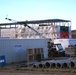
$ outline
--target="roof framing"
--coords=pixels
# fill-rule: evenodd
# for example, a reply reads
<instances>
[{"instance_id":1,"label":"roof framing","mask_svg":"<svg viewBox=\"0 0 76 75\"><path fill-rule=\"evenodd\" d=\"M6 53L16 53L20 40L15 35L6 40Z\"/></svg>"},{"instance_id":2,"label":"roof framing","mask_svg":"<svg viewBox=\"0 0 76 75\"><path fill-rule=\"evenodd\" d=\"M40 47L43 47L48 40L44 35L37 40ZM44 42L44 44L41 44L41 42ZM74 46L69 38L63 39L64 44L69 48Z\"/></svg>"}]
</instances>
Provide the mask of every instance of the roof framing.
<instances>
[{"instance_id":1,"label":"roof framing","mask_svg":"<svg viewBox=\"0 0 76 75\"><path fill-rule=\"evenodd\" d=\"M33 24L46 23L51 23L64 22L72 22L69 20L57 19L48 19L46 20L40 20L28 21L19 21L11 23L1 23L0 26L8 25L12 25L23 24Z\"/></svg>"}]
</instances>

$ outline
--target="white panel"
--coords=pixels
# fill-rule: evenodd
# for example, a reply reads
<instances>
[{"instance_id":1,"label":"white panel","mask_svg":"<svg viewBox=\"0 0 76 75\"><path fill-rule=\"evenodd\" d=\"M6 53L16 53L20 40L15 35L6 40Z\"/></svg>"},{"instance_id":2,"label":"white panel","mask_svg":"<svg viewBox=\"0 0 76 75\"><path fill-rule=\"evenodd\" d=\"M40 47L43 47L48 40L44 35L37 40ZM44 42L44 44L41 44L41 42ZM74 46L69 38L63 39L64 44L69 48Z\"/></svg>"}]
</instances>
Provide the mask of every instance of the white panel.
<instances>
[{"instance_id":1,"label":"white panel","mask_svg":"<svg viewBox=\"0 0 76 75\"><path fill-rule=\"evenodd\" d=\"M67 48L69 44L69 40L67 39L58 39L54 40L54 42L55 44L60 43L62 46L65 51L66 46Z\"/></svg>"},{"instance_id":2,"label":"white panel","mask_svg":"<svg viewBox=\"0 0 76 75\"><path fill-rule=\"evenodd\" d=\"M8 64L10 62L23 61L27 59L27 49L30 48L43 48L44 54L44 58L48 58L47 45L47 40L45 39L0 39L0 55L5 55L6 61ZM20 46L22 47L17 47Z\"/></svg>"},{"instance_id":3,"label":"white panel","mask_svg":"<svg viewBox=\"0 0 76 75\"><path fill-rule=\"evenodd\" d=\"M76 43L76 39L55 39L54 42L55 44L60 43L61 43L61 44L64 49L70 45L75 45Z\"/></svg>"}]
</instances>

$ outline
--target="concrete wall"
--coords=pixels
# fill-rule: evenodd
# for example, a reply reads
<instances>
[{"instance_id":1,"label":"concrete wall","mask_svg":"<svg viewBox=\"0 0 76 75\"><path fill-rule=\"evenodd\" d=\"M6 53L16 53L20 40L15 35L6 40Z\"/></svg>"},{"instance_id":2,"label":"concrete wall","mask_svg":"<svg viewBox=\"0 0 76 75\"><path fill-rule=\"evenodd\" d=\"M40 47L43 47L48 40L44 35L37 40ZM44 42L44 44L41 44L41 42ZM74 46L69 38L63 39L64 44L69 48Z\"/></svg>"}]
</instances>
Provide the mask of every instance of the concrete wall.
<instances>
[{"instance_id":1,"label":"concrete wall","mask_svg":"<svg viewBox=\"0 0 76 75\"><path fill-rule=\"evenodd\" d=\"M6 63L14 62L21 61L26 61L27 57L27 49L32 48L43 48L44 54L44 58L48 58L47 45L47 40L45 39L0 39L0 56L3 55L5 55L6 61Z\"/></svg>"}]
</instances>

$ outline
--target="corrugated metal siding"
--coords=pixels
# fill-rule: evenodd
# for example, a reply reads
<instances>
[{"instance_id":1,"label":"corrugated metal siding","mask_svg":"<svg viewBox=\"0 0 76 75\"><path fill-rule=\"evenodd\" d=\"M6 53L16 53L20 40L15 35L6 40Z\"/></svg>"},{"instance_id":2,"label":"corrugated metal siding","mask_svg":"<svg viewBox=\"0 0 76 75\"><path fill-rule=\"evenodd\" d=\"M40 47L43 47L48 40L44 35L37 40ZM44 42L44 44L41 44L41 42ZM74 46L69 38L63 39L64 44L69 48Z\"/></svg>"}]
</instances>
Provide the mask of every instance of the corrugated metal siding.
<instances>
[{"instance_id":1,"label":"corrugated metal siding","mask_svg":"<svg viewBox=\"0 0 76 75\"><path fill-rule=\"evenodd\" d=\"M0 56L3 55L5 55L6 61L8 64L10 62L23 61L25 60L25 62L27 58L26 55L27 57L27 52L26 52L28 48L43 48L44 52L44 58L47 58L48 57L47 46L47 40L45 39L0 39ZM15 46L17 45L21 45L21 50L19 51L17 51Z\"/></svg>"}]
</instances>

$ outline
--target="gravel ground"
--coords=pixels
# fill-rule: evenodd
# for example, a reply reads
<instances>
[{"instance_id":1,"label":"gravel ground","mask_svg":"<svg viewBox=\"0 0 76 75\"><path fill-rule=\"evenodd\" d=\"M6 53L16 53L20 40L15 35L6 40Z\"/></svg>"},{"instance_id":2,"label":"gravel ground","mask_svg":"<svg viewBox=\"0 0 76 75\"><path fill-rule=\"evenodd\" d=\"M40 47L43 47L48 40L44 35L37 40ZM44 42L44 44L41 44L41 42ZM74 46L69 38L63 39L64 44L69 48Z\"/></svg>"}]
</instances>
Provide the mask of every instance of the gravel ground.
<instances>
[{"instance_id":1,"label":"gravel ground","mask_svg":"<svg viewBox=\"0 0 76 75\"><path fill-rule=\"evenodd\" d=\"M76 68L74 69L54 69L56 68L53 69L49 69L51 68L47 69L36 69L28 67L23 67L17 66L11 65L13 66L8 65L10 66L0 67L0 75L76 75Z\"/></svg>"},{"instance_id":2,"label":"gravel ground","mask_svg":"<svg viewBox=\"0 0 76 75\"><path fill-rule=\"evenodd\" d=\"M6 72L8 73L0 72L0 75L76 75L75 73L48 73L50 74L46 73L47 74L43 73L18 73L14 72L16 73L12 73Z\"/></svg>"}]
</instances>

